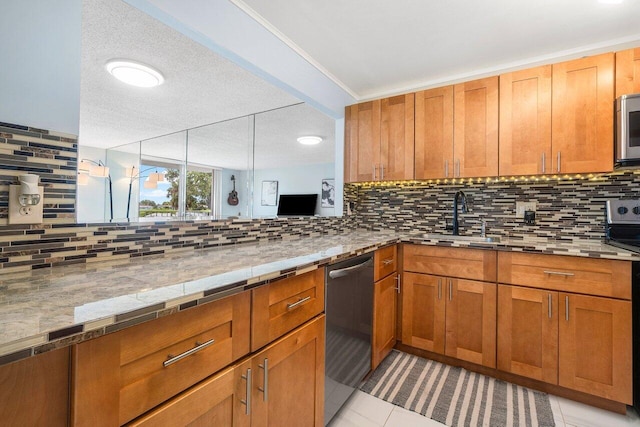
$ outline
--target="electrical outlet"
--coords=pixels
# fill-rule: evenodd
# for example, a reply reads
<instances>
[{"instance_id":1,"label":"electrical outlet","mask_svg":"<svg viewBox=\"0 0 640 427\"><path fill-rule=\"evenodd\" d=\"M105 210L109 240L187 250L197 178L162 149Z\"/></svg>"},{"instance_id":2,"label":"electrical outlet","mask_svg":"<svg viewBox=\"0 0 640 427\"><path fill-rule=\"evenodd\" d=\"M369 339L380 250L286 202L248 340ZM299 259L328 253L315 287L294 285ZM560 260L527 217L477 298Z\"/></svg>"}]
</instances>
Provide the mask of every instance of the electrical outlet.
<instances>
[{"instance_id":1,"label":"electrical outlet","mask_svg":"<svg viewBox=\"0 0 640 427\"><path fill-rule=\"evenodd\" d=\"M39 224L43 222L43 201L44 203L43 187L39 187L41 199L37 206L21 206L18 202L18 197L21 186L19 185L10 185L9 192L9 198L8 221L9 224Z\"/></svg>"},{"instance_id":2,"label":"electrical outlet","mask_svg":"<svg viewBox=\"0 0 640 427\"><path fill-rule=\"evenodd\" d=\"M529 201L527 202L516 202L516 209L515 216L520 219L524 218L524 212L527 211L534 211L535 213L537 206L537 202L533 201Z\"/></svg>"}]
</instances>

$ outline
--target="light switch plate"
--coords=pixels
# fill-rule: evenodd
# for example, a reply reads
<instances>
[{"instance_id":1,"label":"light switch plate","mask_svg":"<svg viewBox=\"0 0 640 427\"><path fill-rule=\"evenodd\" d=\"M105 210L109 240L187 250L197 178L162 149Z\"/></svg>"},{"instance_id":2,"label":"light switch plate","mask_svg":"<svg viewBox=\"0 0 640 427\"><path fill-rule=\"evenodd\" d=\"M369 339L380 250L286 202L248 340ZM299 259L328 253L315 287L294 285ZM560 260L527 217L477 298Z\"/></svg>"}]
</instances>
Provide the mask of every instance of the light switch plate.
<instances>
[{"instance_id":1,"label":"light switch plate","mask_svg":"<svg viewBox=\"0 0 640 427\"><path fill-rule=\"evenodd\" d=\"M19 185L10 185L9 192L9 201L8 224L41 224L43 221L43 206L44 202L43 191L43 187L39 187L40 197L40 201L36 206L28 206L29 214L25 214L21 213L21 207L18 201L18 197L21 186Z\"/></svg>"},{"instance_id":2,"label":"light switch plate","mask_svg":"<svg viewBox=\"0 0 640 427\"><path fill-rule=\"evenodd\" d=\"M527 202L516 202L516 218L520 218L523 219L524 217L524 212L527 211L534 211L534 213L537 209L537 202L535 201L529 201Z\"/></svg>"}]
</instances>

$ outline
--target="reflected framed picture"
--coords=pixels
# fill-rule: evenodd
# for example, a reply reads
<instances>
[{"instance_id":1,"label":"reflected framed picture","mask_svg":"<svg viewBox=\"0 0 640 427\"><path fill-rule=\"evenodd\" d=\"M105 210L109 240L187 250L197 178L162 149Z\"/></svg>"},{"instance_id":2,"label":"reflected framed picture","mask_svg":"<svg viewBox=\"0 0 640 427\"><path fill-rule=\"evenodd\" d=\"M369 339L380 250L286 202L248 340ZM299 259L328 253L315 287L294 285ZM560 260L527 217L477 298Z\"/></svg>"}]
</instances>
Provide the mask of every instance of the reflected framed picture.
<instances>
[{"instance_id":1,"label":"reflected framed picture","mask_svg":"<svg viewBox=\"0 0 640 427\"><path fill-rule=\"evenodd\" d=\"M261 202L261 206L276 206L277 202L278 185L278 181L262 181Z\"/></svg>"},{"instance_id":2,"label":"reflected framed picture","mask_svg":"<svg viewBox=\"0 0 640 427\"><path fill-rule=\"evenodd\" d=\"M321 205L321 207L326 208L331 208L335 206L335 184L334 179L322 179Z\"/></svg>"}]
</instances>

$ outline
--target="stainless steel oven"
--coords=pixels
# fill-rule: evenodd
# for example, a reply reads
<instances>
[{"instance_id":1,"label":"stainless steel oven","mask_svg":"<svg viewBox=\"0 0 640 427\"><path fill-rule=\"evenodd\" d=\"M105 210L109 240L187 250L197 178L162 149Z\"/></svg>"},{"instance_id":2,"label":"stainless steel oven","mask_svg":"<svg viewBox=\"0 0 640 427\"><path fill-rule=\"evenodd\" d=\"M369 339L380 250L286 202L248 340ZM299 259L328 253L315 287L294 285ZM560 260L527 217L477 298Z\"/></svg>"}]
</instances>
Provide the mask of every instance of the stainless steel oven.
<instances>
[{"instance_id":1,"label":"stainless steel oven","mask_svg":"<svg viewBox=\"0 0 640 427\"><path fill-rule=\"evenodd\" d=\"M616 135L615 162L617 166L640 166L640 93L620 96L616 101Z\"/></svg>"}]
</instances>

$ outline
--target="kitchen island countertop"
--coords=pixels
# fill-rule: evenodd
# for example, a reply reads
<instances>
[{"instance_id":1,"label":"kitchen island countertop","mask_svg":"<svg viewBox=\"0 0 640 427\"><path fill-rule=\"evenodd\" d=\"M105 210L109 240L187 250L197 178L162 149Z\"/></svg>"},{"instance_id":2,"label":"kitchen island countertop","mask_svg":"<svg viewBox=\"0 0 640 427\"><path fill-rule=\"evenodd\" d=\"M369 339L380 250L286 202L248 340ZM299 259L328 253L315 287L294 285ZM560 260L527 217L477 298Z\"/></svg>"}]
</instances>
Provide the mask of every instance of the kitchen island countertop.
<instances>
[{"instance_id":1,"label":"kitchen island countertop","mask_svg":"<svg viewBox=\"0 0 640 427\"><path fill-rule=\"evenodd\" d=\"M280 278L303 273L333 262L400 242L442 246L465 247L639 261L640 255L596 241L503 238L498 242L484 242L477 240L458 240L452 236L380 231L358 230L339 234L248 243L139 258L114 260L5 274L0 279L0 365L117 330L150 319L261 285Z\"/></svg>"}]
</instances>

